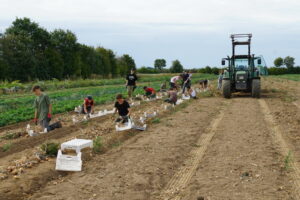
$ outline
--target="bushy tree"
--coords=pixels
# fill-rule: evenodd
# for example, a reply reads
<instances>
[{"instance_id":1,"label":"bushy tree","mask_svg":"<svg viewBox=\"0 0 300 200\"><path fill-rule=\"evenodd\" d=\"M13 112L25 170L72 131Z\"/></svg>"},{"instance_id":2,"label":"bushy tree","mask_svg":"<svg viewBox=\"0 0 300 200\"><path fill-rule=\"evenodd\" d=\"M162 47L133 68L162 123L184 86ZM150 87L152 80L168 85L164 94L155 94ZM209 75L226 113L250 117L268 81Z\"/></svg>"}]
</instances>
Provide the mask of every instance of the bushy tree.
<instances>
[{"instance_id":1,"label":"bushy tree","mask_svg":"<svg viewBox=\"0 0 300 200\"><path fill-rule=\"evenodd\" d=\"M56 29L51 33L51 37L53 46L59 53L62 57L64 65L63 66L63 76L65 77L69 77L76 76L80 70L80 63L78 63L79 59L77 57L80 55L77 53L79 49L79 46L77 42L77 38L75 34L68 30L67 31L60 29Z\"/></svg>"},{"instance_id":2,"label":"bushy tree","mask_svg":"<svg viewBox=\"0 0 300 200\"><path fill-rule=\"evenodd\" d=\"M117 64L120 75L123 76L128 73L129 73L131 69L136 69L136 65L134 59L130 56L128 54L124 54L124 55L118 58L117 60Z\"/></svg>"},{"instance_id":3,"label":"bushy tree","mask_svg":"<svg viewBox=\"0 0 300 200\"><path fill-rule=\"evenodd\" d=\"M183 72L183 67L179 60L176 60L172 62L172 66L170 68L171 73L179 73Z\"/></svg>"},{"instance_id":4,"label":"bushy tree","mask_svg":"<svg viewBox=\"0 0 300 200\"><path fill-rule=\"evenodd\" d=\"M49 33L43 28L42 28L36 23L27 18L22 18L24 19L17 18L9 28L5 32L4 36L4 40L6 40L6 48L3 53L6 54L7 62L11 67L10 70L12 74L12 79L18 79L24 81L26 81L38 78L41 72L45 72L41 78L44 79L48 77L46 74L49 70L49 66L47 66L46 58L44 53L47 48L50 48L50 44L51 42ZM23 60L24 62L20 61Z\"/></svg>"},{"instance_id":5,"label":"bushy tree","mask_svg":"<svg viewBox=\"0 0 300 200\"><path fill-rule=\"evenodd\" d=\"M84 45L77 42L77 38L75 34L68 30L57 29L50 33L45 29L41 27L37 23L33 22L28 18L17 18L5 32L4 34L0 34L0 80L15 80L28 81L36 79L44 80L53 78L60 79L74 77L90 78L92 74L100 75L104 77L114 77L119 76L122 71L118 67L116 55L112 50L101 47L96 48ZM127 67L125 71L129 68L136 68L133 58L128 55L124 55L122 59Z\"/></svg>"},{"instance_id":6,"label":"bushy tree","mask_svg":"<svg viewBox=\"0 0 300 200\"><path fill-rule=\"evenodd\" d=\"M283 65L283 58L279 57L274 60L274 65L277 67L279 67Z\"/></svg>"},{"instance_id":7,"label":"bushy tree","mask_svg":"<svg viewBox=\"0 0 300 200\"><path fill-rule=\"evenodd\" d=\"M283 62L286 66L288 69L293 68L295 63L295 58L288 56L284 58Z\"/></svg>"},{"instance_id":8,"label":"bushy tree","mask_svg":"<svg viewBox=\"0 0 300 200\"><path fill-rule=\"evenodd\" d=\"M165 66L166 68L166 60L164 59L156 59L154 62L154 68L158 70L162 70Z\"/></svg>"},{"instance_id":9,"label":"bushy tree","mask_svg":"<svg viewBox=\"0 0 300 200\"><path fill-rule=\"evenodd\" d=\"M155 74L160 72L156 69L152 67L150 67L142 66L141 68L137 69L137 72L143 74Z\"/></svg>"}]
</instances>

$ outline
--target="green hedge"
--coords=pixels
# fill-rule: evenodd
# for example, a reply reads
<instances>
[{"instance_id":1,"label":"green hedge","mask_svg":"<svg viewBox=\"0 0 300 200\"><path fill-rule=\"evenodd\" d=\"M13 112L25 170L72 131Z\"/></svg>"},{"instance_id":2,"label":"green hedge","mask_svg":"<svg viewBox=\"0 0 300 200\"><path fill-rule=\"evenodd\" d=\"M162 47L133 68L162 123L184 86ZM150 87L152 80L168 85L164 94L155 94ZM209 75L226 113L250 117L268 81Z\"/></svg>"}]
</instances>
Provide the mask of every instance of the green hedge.
<instances>
[{"instance_id":1,"label":"green hedge","mask_svg":"<svg viewBox=\"0 0 300 200\"><path fill-rule=\"evenodd\" d=\"M269 75L276 75L291 74L300 74L300 67L298 66L299 67L287 68L282 68L274 67L268 68L268 71Z\"/></svg>"}]
</instances>

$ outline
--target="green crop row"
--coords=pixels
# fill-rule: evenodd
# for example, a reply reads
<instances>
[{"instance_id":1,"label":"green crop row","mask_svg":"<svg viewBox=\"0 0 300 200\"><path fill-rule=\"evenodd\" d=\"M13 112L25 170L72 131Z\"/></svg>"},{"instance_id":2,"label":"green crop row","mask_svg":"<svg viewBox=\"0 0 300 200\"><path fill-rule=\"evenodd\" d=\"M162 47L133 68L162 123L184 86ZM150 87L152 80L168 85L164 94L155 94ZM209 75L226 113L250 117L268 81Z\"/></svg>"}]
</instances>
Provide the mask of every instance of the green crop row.
<instances>
[{"instance_id":1,"label":"green crop row","mask_svg":"<svg viewBox=\"0 0 300 200\"><path fill-rule=\"evenodd\" d=\"M53 105L53 114L61 113L74 110L74 108L82 103L84 98L88 95L92 95L97 105L113 101L115 97L118 93L126 94L126 87L115 86L111 87L101 88L102 87L94 88L89 88L75 91L69 90L49 94L51 101ZM35 97L31 95L30 97L10 99L11 102L6 102L8 105L3 109L4 104L1 102L2 109L0 113L0 126L2 126L32 119L33 118L34 110L33 104ZM149 85L158 89L160 84L161 83L154 83ZM142 87L139 87L135 93L139 94L143 93Z\"/></svg>"},{"instance_id":2,"label":"green crop row","mask_svg":"<svg viewBox=\"0 0 300 200\"><path fill-rule=\"evenodd\" d=\"M33 85L39 85L46 91L52 91L64 89L81 88L85 87L102 86L117 85L121 85L125 84L125 78L117 78L115 79L87 79L69 80L59 81L55 79L50 81L44 81L32 82L24 84L15 81L11 83L4 82L0 83L0 99L9 98L20 97L18 96L28 95ZM172 76L177 74L159 74L157 75L139 75L139 79L138 82L144 82L169 81ZM210 74L203 74L195 73L193 75L193 79L215 79L217 76ZM12 93L6 92L6 88L11 88L16 87L22 92L16 93ZM2 91L2 96L1 94Z\"/></svg>"},{"instance_id":3,"label":"green crop row","mask_svg":"<svg viewBox=\"0 0 300 200\"><path fill-rule=\"evenodd\" d=\"M108 86L77 88L46 92L49 96L53 105L53 114L61 113L74 110L72 109L77 106L83 103L83 99L88 95L92 95L96 102L96 104L102 104L113 101L117 93L126 94L126 89L124 85L108 85ZM33 118L34 109L33 104L35 97L32 93L17 96L9 95L11 96L3 95L7 98L0 98L0 126L4 126L6 125L28 120ZM143 93L142 85L146 85L159 89L160 85L164 80L168 81L170 77L163 75L154 77L150 76L144 76L143 83L139 83L139 86L135 92L137 94ZM206 77L208 76L201 76L198 74L194 74L193 79L193 83L200 79L206 79L204 78L215 79L217 76Z\"/></svg>"}]
</instances>

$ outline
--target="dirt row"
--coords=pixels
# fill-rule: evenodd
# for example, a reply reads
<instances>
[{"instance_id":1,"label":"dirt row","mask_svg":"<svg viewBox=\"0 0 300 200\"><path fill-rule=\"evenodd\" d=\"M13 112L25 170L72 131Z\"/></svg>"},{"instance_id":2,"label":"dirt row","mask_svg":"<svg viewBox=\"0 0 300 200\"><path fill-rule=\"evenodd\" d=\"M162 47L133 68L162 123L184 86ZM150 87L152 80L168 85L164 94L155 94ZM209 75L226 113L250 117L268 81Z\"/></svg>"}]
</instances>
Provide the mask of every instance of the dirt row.
<instances>
[{"instance_id":1,"label":"dirt row","mask_svg":"<svg viewBox=\"0 0 300 200\"><path fill-rule=\"evenodd\" d=\"M174 115L176 127L170 128L161 124L170 122L163 122L150 130L151 135L146 134L125 143L117 150L112 151L106 154L94 163L88 166L87 171L75 174L68 179L56 185L51 184L32 196L32 199L99 199L103 200L116 199L218 199L297 199L297 192L300 188L295 188L294 169L289 168L286 155L282 154L281 147L274 139L274 133L258 100L238 95L224 104L224 99L212 98L207 101L203 100L194 103L180 113ZM299 163L299 139L294 137L299 137L299 111L293 103L286 100L291 95L289 93L267 89L269 82L265 84L263 98L270 108L272 116L280 127L284 139L293 152L294 163ZM73 187L79 187L77 191L66 195L65 191ZM198 160L193 155L197 155L203 158ZM202 112L197 109L201 108L207 112ZM168 190L173 186L174 190ZM166 197L161 194L168 194ZM188 111L188 115L183 114Z\"/></svg>"},{"instance_id":2,"label":"dirt row","mask_svg":"<svg viewBox=\"0 0 300 200\"><path fill-rule=\"evenodd\" d=\"M299 193L300 189L299 180L299 159L300 111L290 99L297 100L297 96L293 93L297 88L286 90L287 86L300 85L297 83L293 83L285 85L286 81L280 84L277 81L274 89L274 82L265 80L264 85L264 94L262 100L255 100L239 96L240 97L232 100L232 104L225 114L223 119L219 125L214 139L209 146L205 155L193 177L183 190L173 198L170 195L170 199L180 199L184 200L197 199L260 199L265 200L300 199Z\"/></svg>"},{"instance_id":3,"label":"dirt row","mask_svg":"<svg viewBox=\"0 0 300 200\"><path fill-rule=\"evenodd\" d=\"M195 199L215 200L231 199L235 200L246 199L270 200L277 199L295 200L299 199L299 171L300 151L299 147L300 137L300 110L297 106L299 101L299 83L287 81L275 81L271 79L263 79L263 92L261 100L250 98L246 95L238 94L228 100L219 97L201 98L195 101L191 101L174 111L170 111L160 116L156 123L151 125L147 131L143 132L128 131L121 134L115 133L103 134L104 130L98 132L108 146L102 154L93 154L88 151L84 153L84 167L82 172L74 173L58 172L54 171L55 159L42 162L36 170L29 170L19 179L11 178L2 182L0 187L1 199L67 199L119 200L128 199L132 200L173 199L191 200ZM97 132L106 122L111 123L108 118L103 124L98 121L90 122L86 127L82 127L73 135L88 139L92 133ZM162 109L161 102L156 102L154 107ZM141 112L152 104L141 105ZM63 136L58 142L68 138ZM15 154L22 155L26 150Z\"/></svg>"},{"instance_id":4,"label":"dirt row","mask_svg":"<svg viewBox=\"0 0 300 200\"><path fill-rule=\"evenodd\" d=\"M208 98L198 100L193 102L187 107L166 118L161 119L160 123L149 127L148 131L142 133L123 143L123 144L101 156L97 156L94 160L85 167L84 171L70 175L57 185L50 183L40 191L37 191L30 199L123 199L150 199L154 195L159 195L159 192L173 175L181 164L186 158L191 150L197 147L196 142L209 125L209 120L211 120L219 113L219 109L223 106L222 99L212 99ZM76 191L69 191L76 186Z\"/></svg>"},{"instance_id":5,"label":"dirt row","mask_svg":"<svg viewBox=\"0 0 300 200\"><path fill-rule=\"evenodd\" d=\"M47 134L39 136L37 137L31 137L36 140L28 140L32 143L26 146L17 153L13 153L1 160L0 165L4 166L15 161L16 158L22 159L30 157L27 155L33 155L37 148L35 145L40 145L41 142L51 138L52 140L56 138L55 142L59 142L61 143L76 137L86 139L93 139L97 136L101 136L103 145L105 144L103 151L112 147L117 146L124 140L134 135L138 131L134 131L122 133L117 133L114 129L114 120L109 116L97 118L85 123L72 126L67 129L56 130ZM25 196L30 194L38 188L43 187L49 180L58 178L68 173L54 172L55 159L50 158L46 161L39 162L38 165L34 165L33 169L25 169L25 173L22 173L16 180L9 176L9 179L2 181L3 186L0 189L6 195L2 198L11 199L20 198L25 195ZM174 109L168 110L164 110L164 103L160 100L156 101L144 102L139 106L133 108L133 119L137 119L145 113L143 112L151 112L159 110L159 117L163 117L164 115L174 111ZM91 152L88 152L84 159L85 161L90 160L93 155ZM18 183L18 187L15 187L16 182ZM180 108L180 106L175 108L175 110ZM183 107L186 104L182 104ZM47 135L48 138L44 138Z\"/></svg>"}]
</instances>

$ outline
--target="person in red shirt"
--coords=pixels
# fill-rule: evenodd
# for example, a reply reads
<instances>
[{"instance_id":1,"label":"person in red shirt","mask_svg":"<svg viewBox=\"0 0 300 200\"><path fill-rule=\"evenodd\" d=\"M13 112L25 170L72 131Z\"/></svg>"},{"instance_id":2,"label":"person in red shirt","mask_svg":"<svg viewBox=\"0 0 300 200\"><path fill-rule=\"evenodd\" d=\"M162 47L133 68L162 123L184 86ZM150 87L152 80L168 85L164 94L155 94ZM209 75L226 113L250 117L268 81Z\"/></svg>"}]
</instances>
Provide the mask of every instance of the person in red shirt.
<instances>
[{"instance_id":1,"label":"person in red shirt","mask_svg":"<svg viewBox=\"0 0 300 200\"><path fill-rule=\"evenodd\" d=\"M149 98L155 98L156 96L156 91L152 88L145 86L143 88L145 92L145 96Z\"/></svg>"},{"instance_id":2,"label":"person in red shirt","mask_svg":"<svg viewBox=\"0 0 300 200\"><path fill-rule=\"evenodd\" d=\"M94 101L92 97L93 96L87 96L87 98L85 98L85 99L82 106L82 113L85 114L89 114L94 112Z\"/></svg>"}]
</instances>

